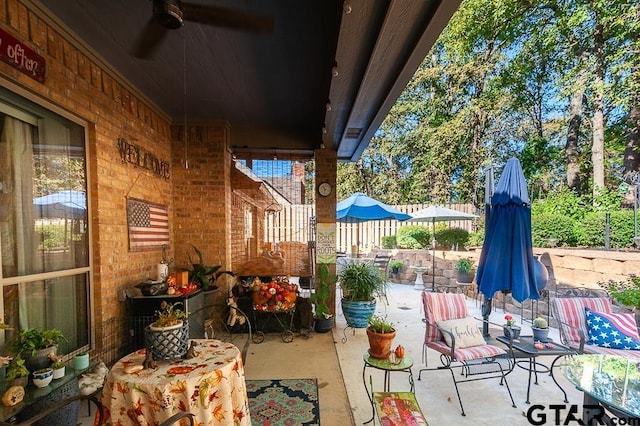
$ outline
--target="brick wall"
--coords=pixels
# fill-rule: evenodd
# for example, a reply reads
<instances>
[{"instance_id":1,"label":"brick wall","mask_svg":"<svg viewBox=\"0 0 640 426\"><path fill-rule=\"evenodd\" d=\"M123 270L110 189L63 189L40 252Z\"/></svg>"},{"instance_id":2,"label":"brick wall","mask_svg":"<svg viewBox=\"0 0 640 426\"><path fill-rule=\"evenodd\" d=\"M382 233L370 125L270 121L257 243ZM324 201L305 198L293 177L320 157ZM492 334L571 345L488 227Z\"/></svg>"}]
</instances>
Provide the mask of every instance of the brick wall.
<instances>
[{"instance_id":1,"label":"brick wall","mask_svg":"<svg viewBox=\"0 0 640 426\"><path fill-rule=\"evenodd\" d=\"M104 324L108 319L125 315L125 304L118 301L118 292L156 275L156 264L161 260L161 248L142 251L128 251L126 197L132 197L169 206L171 241L167 255L176 259L176 266L186 265L188 243L192 243L203 250L206 263L230 266L231 245L227 239L231 229L229 176L231 160L227 150L228 127L223 123L189 129L190 137L188 148L189 169L184 169L183 127L172 128L168 117L151 105L124 81L73 43L69 37L17 1L0 0L0 27L45 57L47 70L45 83L39 83L4 63L0 63L0 77L9 82L8 87L39 103L51 103L88 122L88 163L93 271L92 284L95 324ZM171 163L172 180L161 178L149 171L121 161L116 146L117 138L123 138L160 159ZM96 327L98 351L102 343L101 327Z\"/></svg>"}]
</instances>

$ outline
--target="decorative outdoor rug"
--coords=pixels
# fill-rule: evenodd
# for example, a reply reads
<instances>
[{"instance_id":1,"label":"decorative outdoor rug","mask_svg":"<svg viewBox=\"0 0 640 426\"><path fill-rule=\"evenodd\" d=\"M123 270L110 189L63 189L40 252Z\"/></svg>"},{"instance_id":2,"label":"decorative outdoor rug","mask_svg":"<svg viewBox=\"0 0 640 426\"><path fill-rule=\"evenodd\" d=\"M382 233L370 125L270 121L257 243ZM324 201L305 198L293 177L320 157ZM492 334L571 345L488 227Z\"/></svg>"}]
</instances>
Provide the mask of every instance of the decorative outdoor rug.
<instances>
[{"instance_id":1,"label":"decorative outdoor rug","mask_svg":"<svg viewBox=\"0 0 640 426\"><path fill-rule=\"evenodd\" d=\"M245 380L249 399L249 406L252 426L305 425L320 425L317 380L313 379L290 379L268 380Z\"/></svg>"}]
</instances>

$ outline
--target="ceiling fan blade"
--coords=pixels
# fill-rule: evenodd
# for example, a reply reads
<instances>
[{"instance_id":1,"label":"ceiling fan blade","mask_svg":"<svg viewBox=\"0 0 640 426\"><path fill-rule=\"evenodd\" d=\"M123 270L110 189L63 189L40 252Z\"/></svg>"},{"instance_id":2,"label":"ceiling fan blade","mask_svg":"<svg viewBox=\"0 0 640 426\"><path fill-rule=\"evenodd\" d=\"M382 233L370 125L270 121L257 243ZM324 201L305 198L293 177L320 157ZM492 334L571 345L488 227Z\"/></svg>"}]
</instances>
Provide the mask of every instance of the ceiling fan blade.
<instances>
[{"instance_id":1,"label":"ceiling fan blade","mask_svg":"<svg viewBox=\"0 0 640 426\"><path fill-rule=\"evenodd\" d=\"M182 2L182 8L184 19L194 22L211 25L224 27L244 31L263 33L271 33L274 27L272 18L252 13L213 6L208 6Z\"/></svg>"},{"instance_id":2,"label":"ceiling fan blade","mask_svg":"<svg viewBox=\"0 0 640 426\"><path fill-rule=\"evenodd\" d=\"M161 25L152 16L146 24L142 31L136 39L131 50L131 54L136 57L143 59L150 58L166 36L169 30Z\"/></svg>"}]
</instances>

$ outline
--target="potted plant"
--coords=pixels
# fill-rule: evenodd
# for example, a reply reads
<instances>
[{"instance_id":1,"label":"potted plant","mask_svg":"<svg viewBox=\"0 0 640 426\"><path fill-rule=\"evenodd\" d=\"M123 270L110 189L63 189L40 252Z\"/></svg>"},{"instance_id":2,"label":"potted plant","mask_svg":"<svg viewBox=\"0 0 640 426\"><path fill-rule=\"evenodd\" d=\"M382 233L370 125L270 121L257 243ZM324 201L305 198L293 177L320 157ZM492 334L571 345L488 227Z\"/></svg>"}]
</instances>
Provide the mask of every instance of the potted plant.
<instances>
[{"instance_id":1,"label":"potted plant","mask_svg":"<svg viewBox=\"0 0 640 426\"><path fill-rule=\"evenodd\" d=\"M18 354L11 359L8 364L5 379L13 386L26 386L28 382L28 378L30 373L25 364L25 360Z\"/></svg>"},{"instance_id":2,"label":"potted plant","mask_svg":"<svg viewBox=\"0 0 640 426\"><path fill-rule=\"evenodd\" d=\"M389 263L389 269L390 267L393 274L398 274L400 269L404 266L403 262L399 260L391 260Z\"/></svg>"},{"instance_id":3,"label":"potted plant","mask_svg":"<svg viewBox=\"0 0 640 426\"><path fill-rule=\"evenodd\" d=\"M503 332L505 337L509 339L513 338L514 340L519 338L521 332L521 328L517 325L515 320L514 320L512 315L508 314L504 317L506 322L503 326Z\"/></svg>"},{"instance_id":4,"label":"potted plant","mask_svg":"<svg viewBox=\"0 0 640 426\"><path fill-rule=\"evenodd\" d=\"M218 288L215 283L219 277L225 274L234 277L234 273L230 271L220 271L221 265L207 266L204 264L203 255L199 249L193 245L190 246L194 249L197 258L197 262L191 259L191 254L189 254L189 262L192 266L192 270L189 271L189 283L195 282L194 283L204 290L214 290Z\"/></svg>"},{"instance_id":5,"label":"potted plant","mask_svg":"<svg viewBox=\"0 0 640 426\"><path fill-rule=\"evenodd\" d=\"M18 333L10 344L9 348L14 354L19 354L24 358L26 366L30 372L50 366L51 361L50 354L57 354L57 347L59 342L66 339L61 331L55 328L47 328L40 330L33 328L26 328Z\"/></svg>"},{"instance_id":6,"label":"potted plant","mask_svg":"<svg viewBox=\"0 0 640 426\"><path fill-rule=\"evenodd\" d=\"M533 321L532 329L533 331L533 335L534 341L538 341L542 343L548 343L548 338L549 330L547 321L543 317L537 316Z\"/></svg>"},{"instance_id":7,"label":"potted plant","mask_svg":"<svg viewBox=\"0 0 640 426\"><path fill-rule=\"evenodd\" d=\"M42 388L47 386L53 379L53 370L50 366L45 368L39 369L33 372L33 384L37 387Z\"/></svg>"},{"instance_id":8,"label":"potted plant","mask_svg":"<svg viewBox=\"0 0 640 426\"><path fill-rule=\"evenodd\" d=\"M369 342L369 355L374 358L381 359L387 359L391 353L392 344L396 334L396 331L392 322L388 321L386 316L383 316L373 314L368 320L367 334Z\"/></svg>"},{"instance_id":9,"label":"potted plant","mask_svg":"<svg viewBox=\"0 0 640 426\"><path fill-rule=\"evenodd\" d=\"M52 354L49 356L52 362L51 367L53 370L53 379L59 379L64 377L66 368L61 356L54 354Z\"/></svg>"},{"instance_id":10,"label":"potted plant","mask_svg":"<svg viewBox=\"0 0 640 426\"><path fill-rule=\"evenodd\" d=\"M183 304L180 301L172 304L163 301L160 306L160 310L156 311L156 321L145 328L144 333L145 348L152 353L153 359L162 359L167 360L180 358L186 354L189 346L189 330L188 313L178 308Z\"/></svg>"},{"instance_id":11,"label":"potted plant","mask_svg":"<svg viewBox=\"0 0 640 426\"><path fill-rule=\"evenodd\" d=\"M330 331L333 326L333 317L327 304L328 301L331 296L331 290L335 285L337 280L335 275L330 274L328 265L324 263L320 263L318 267L317 279L316 281L315 290L310 296L311 301L314 305L314 330L317 332L322 333Z\"/></svg>"},{"instance_id":12,"label":"potted plant","mask_svg":"<svg viewBox=\"0 0 640 426\"><path fill-rule=\"evenodd\" d=\"M380 269L371 264L365 263L352 263L344 266L339 275L339 280L342 291L341 306L348 326L354 328L366 328L368 325L368 321L375 311L376 303L376 297L384 294L386 284L386 280L382 275Z\"/></svg>"},{"instance_id":13,"label":"potted plant","mask_svg":"<svg viewBox=\"0 0 640 426\"><path fill-rule=\"evenodd\" d=\"M155 331L168 330L183 327L183 320L187 318L188 314L177 307L183 304L182 302L178 302L171 304L163 301L160 306L161 309L156 311L157 320L150 325L151 329Z\"/></svg>"},{"instance_id":14,"label":"potted plant","mask_svg":"<svg viewBox=\"0 0 640 426\"><path fill-rule=\"evenodd\" d=\"M473 266L473 261L469 258L459 258L455 264L455 268L457 272L457 281L461 283L468 283L472 282L473 278L471 273Z\"/></svg>"}]
</instances>

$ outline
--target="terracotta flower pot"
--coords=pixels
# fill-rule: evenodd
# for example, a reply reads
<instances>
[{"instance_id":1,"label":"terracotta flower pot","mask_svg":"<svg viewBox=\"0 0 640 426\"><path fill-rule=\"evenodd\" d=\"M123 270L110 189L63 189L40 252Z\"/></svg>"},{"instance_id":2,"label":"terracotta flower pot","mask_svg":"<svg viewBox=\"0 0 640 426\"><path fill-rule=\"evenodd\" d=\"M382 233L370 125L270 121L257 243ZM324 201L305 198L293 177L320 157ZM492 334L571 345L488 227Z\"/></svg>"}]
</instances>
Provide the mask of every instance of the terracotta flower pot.
<instances>
[{"instance_id":1,"label":"terracotta flower pot","mask_svg":"<svg viewBox=\"0 0 640 426\"><path fill-rule=\"evenodd\" d=\"M394 339L396 335L396 331L389 333L378 333L374 332L369 328L367 328L367 334L369 341L369 353L371 357L379 359L387 359L391 353L392 344Z\"/></svg>"}]
</instances>

